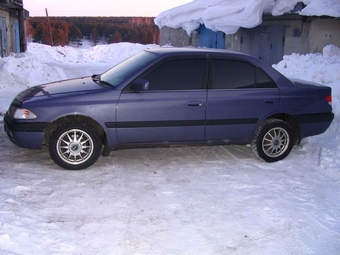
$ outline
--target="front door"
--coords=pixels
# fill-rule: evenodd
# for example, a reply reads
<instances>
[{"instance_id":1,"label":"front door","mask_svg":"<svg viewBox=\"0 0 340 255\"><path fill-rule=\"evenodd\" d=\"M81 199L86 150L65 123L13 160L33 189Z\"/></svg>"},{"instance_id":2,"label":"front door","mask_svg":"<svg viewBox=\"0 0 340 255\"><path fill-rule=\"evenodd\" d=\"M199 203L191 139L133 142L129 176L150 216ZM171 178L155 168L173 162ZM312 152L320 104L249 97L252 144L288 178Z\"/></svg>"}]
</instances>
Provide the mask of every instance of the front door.
<instances>
[{"instance_id":1,"label":"front door","mask_svg":"<svg viewBox=\"0 0 340 255\"><path fill-rule=\"evenodd\" d=\"M152 70L148 71L139 78L149 81L149 90L144 92L132 92L127 88L122 93L118 104L116 117L117 133L117 137L120 144L139 143L151 142L158 143L172 143L182 141L204 141L206 98L207 94L205 68L206 70L207 57L189 58L177 59L169 60Z\"/></svg>"}]
</instances>

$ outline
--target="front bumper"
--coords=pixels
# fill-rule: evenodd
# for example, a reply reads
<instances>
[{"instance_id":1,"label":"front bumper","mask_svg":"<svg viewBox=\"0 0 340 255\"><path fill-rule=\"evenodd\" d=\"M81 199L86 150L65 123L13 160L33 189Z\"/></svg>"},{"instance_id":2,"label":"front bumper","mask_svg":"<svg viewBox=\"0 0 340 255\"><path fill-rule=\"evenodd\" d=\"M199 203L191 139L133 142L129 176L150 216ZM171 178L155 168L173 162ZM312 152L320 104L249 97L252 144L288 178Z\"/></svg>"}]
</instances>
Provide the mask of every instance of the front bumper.
<instances>
[{"instance_id":1,"label":"front bumper","mask_svg":"<svg viewBox=\"0 0 340 255\"><path fill-rule=\"evenodd\" d=\"M4 128L5 132L10 140L12 142L20 147L36 149L41 149L42 145L44 132L47 128L49 124L44 122L24 121L15 121L9 116L7 111L4 117Z\"/></svg>"}]
</instances>

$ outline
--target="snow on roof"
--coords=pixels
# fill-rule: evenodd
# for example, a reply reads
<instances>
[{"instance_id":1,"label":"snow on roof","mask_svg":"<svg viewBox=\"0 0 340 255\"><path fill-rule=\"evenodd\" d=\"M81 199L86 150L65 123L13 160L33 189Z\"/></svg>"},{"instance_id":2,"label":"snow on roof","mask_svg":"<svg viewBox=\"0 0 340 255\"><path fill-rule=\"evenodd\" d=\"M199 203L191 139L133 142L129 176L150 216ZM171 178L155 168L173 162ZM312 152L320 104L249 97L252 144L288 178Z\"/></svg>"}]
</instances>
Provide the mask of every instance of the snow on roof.
<instances>
[{"instance_id":1,"label":"snow on roof","mask_svg":"<svg viewBox=\"0 0 340 255\"><path fill-rule=\"evenodd\" d=\"M274 16L282 15L293 11L297 3L302 2L306 5L298 14L308 16L323 16L323 15L340 18L340 0L208 0L195 0L184 5L176 7L161 13L155 19L155 23L161 28L165 26L172 28L183 28L189 35L202 24L215 31L222 31L227 34L233 34L241 27L248 28L252 28L257 26L262 23L262 14L268 13Z\"/></svg>"}]
</instances>

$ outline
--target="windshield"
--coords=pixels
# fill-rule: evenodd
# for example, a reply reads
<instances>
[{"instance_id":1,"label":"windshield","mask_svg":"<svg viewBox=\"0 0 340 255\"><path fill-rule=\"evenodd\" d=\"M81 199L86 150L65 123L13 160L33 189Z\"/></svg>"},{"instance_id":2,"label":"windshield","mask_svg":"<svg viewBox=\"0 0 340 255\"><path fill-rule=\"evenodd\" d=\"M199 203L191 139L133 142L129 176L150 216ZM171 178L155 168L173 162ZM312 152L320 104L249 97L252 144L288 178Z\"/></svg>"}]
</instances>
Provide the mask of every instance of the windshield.
<instances>
[{"instance_id":1,"label":"windshield","mask_svg":"<svg viewBox=\"0 0 340 255\"><path fill-rule=\"evenodd\" d=\"M105 84L110 84L112 86L117 86L137 72L139 70L140 70L151 62L157 58L157 55L146 51L144 51L135 55L115 66L104 73L100 76L100 82L107 83Z\"/></svg>"}]
</instances>

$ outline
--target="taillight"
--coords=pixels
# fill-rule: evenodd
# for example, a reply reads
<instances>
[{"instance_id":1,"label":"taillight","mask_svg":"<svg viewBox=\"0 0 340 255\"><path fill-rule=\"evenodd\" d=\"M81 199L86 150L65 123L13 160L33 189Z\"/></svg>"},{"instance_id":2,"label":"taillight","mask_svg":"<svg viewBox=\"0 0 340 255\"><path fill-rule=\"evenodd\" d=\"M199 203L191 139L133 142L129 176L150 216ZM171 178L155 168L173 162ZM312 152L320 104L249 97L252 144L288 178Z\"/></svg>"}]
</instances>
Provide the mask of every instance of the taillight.
<instances>
[{"instance_id":1,"label":"taillight","mask_svg":"<svg viewBox=\"0 0 340 255\"><path fill-rule=\"evenodd\" d=\"M330 95L326 96L325 95L325 99L328 103L330 106L332 103L332 96Z\"/></svg>"}]
</instances>

